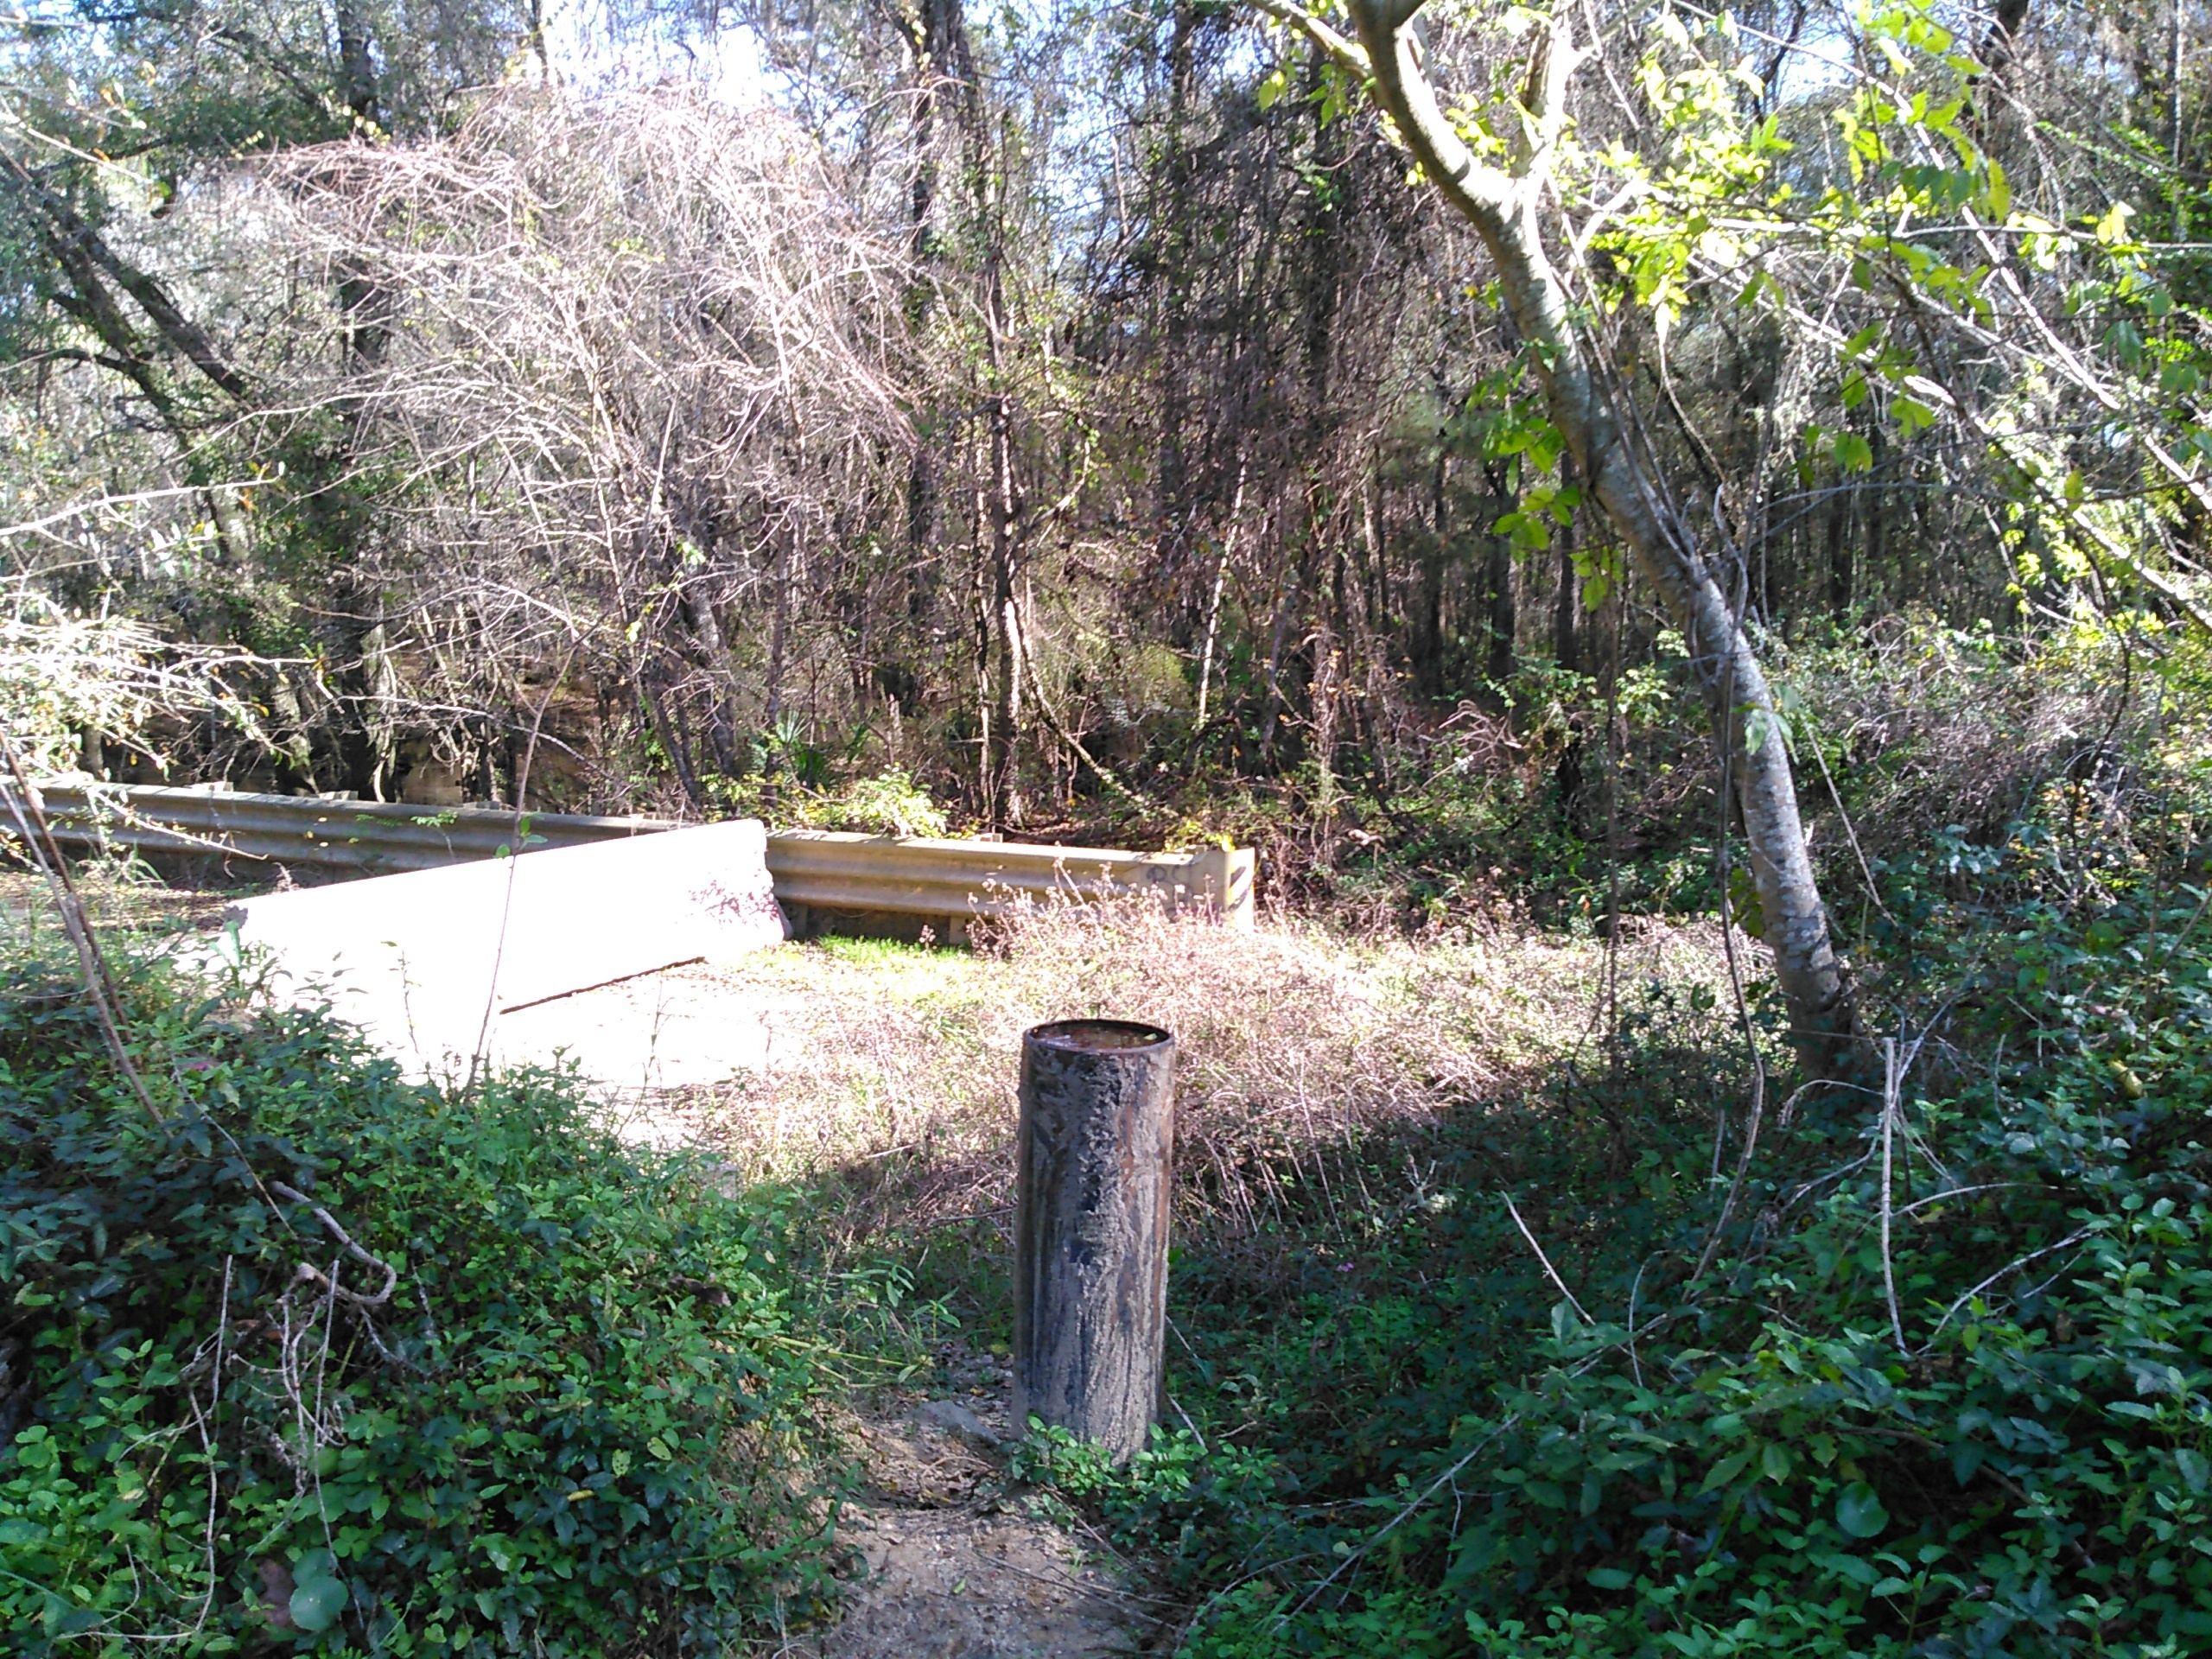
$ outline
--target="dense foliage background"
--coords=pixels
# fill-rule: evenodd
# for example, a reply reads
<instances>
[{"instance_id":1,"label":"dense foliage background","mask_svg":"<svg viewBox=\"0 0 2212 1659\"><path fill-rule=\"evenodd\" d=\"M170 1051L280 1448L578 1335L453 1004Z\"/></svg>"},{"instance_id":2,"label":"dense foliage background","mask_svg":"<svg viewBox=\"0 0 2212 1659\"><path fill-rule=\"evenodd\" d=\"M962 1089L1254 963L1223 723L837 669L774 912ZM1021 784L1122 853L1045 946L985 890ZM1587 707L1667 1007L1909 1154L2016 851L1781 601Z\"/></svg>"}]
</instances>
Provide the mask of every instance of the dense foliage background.
<instances>
[{"instance_id":1,"label":"dense foliage background","mask_svg":"<svg viewBox=\"0 0 2212 1659\"><path fill-rule=\"evenodd\" d=\"M239 9L41 8L4 25L0 428L10 586L0 695L42 765L424 800L800 815L854 787L931 798L962 822L1151 843L1223 830L1268 844L1272 880L1328 886L1379 845L1440 854L1416 903L1482 885L1490 865L1555 866L1520 824L1472 859L1446 856L1421 804L1446 779L1511 778L1567 833L1635 849L1683 829L1675 754L1636 753L1684 661L1683 642L1580 489L1471 233L1406 179L1403 155L1341 73L1256 10L1193 0L1122 10L745 9L705 32L688 12ZM1895 613L2014 638L2131 608L2191 618L2202 529L2201 17L2190 6L1971 9L1913 4L1592 12L1550 234L1653 478L1766 649L1877 655ZM1437 7L1427 60L1479 151L1506 145L1528 18L1507 9ZM681 43L715 79L649 81Z\"/></svg>"},{"instance_id":2,"label":"dense foliage background","mask_svg":"<svg viewBox=\"0 0 2212 1659\"><path fill-rule=\"evenodd\" d=\"M1716 760L1694 641L1592 505L1483 246L1421 183L1357 83L1282 3L531 8L54 2L0 22L0 728L29 770L403 798L1173 844L1223 833L1261 843L1269 896L1323 931L1251 945L1042 923L988 946L1000 984L1209 1009L1188 1093L1170 1380L1177 1427L1128 1471L1044 1436L1009 1478L1111 1529L1193 1654L2162 1654L2212 1650L2212 1330L2207 1327L2206 467L2207 13L2196 4L1773 3L1561 9L1586 48L1532 200L1605 395L1669 524L1719 582L1775 691ZM830 1605L830 1453L808 1434L828 1340L914 1363L911 1334L788 1293L871 1272L988 1341L1004 1306L985 1181L1002 1106L967 1010L932 1007L824 1073L928 1127L779 1187L624 1150L559 1078L414 1086L325 1022L117 956L126 1029L111 1043L69 969L24 952L0 988L0 1615L35 1651L271 1643L429 1653L712 1651L801 1622ZM1785 1040L1726 772L1768 743L1786 752L1859 1018L1854 1065L1809 1078ZM1529 158L1548 33L1522 8L1438 0L1421 17L1421 60L1478 156ZM1602 966L1571 1017L1501 1015L1572 951ZM1638 941L1704 926L1701 972Z\"/></svg>"}]
</instances>

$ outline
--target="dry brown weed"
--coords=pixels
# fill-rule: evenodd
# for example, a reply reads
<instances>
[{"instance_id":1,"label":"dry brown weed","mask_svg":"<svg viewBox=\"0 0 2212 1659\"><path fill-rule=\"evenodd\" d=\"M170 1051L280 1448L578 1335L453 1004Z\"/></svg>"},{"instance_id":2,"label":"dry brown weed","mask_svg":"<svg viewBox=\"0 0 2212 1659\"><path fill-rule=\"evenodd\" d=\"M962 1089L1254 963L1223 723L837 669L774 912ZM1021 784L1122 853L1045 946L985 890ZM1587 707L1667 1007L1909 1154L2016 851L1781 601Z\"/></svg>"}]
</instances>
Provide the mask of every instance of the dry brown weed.
<instances>
[{"instance_id":1,"label":"dry brown weed","mask_svg":"<svg viewBox=\"0 0 2212 1659\"><path fill-rule=\"evenodd\" d=\"M1249 1233L1277 1201L1279 1182L1305 1169L1325 1184L1322 1158L1365 1131L1510 1096L1535 1069L1594 1039L1607 965L1604 941L1522 936L1458 944L1348 940L1309 925L1282 921L1248 933L1139 906L1102 910L1070 905L1033 910L1000 925L974 954L841 942L771 953L736 971L747 989L773 991L795 1014L762 1072L691 1103L703 1136L747 1177L840 1180L850 1196L843 1220L855 1236L999 1213L1007 1206L1020 1033L1046 1019L1110 1017L1151 1020L1179 1038L1177 1161L1188 1220ZM1719 949L1708 929L1643 924L1623 941L1620 975L1720 982Z\"/></svg>"}]
</instances>

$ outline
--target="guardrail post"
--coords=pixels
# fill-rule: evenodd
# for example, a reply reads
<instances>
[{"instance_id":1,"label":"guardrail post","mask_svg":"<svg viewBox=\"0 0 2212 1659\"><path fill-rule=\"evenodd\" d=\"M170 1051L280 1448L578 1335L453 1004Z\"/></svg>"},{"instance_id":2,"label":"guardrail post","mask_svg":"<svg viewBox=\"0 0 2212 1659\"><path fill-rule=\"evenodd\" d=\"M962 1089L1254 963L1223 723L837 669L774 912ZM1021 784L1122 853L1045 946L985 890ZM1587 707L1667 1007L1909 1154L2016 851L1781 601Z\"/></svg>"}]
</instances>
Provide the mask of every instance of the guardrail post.
<instances>
[{"instance_id":1,"label":"guardrail post","mask_svg":"<svg viewBox=\"0 0 2212 1659\"><path fill-rule=\"evenodd\" d=\"M1229 926L1240 931L1250 931L1254 925L1255 855L1252 850L1214 847L1202 849L1189 856L1189 866L1192 895Z\"/></svg>"},{"instance_id":2,"label":"guardrail post","mask_svg":"<svg viewBox=\"0 0 2212 1659\"><path fill-rule=\"evenodd\" d=\"M1039 1026L1025 1033L1020 1093L1014 1285L1014 1404L1016 1421L1026 1426L1031 1416L1067 1430L1123 1462L1144 1446L1160 1392L1171 1188L1174 1039L1159 1027L1117 1020L1072 1020Z\"/></svg>"}]
</instances>

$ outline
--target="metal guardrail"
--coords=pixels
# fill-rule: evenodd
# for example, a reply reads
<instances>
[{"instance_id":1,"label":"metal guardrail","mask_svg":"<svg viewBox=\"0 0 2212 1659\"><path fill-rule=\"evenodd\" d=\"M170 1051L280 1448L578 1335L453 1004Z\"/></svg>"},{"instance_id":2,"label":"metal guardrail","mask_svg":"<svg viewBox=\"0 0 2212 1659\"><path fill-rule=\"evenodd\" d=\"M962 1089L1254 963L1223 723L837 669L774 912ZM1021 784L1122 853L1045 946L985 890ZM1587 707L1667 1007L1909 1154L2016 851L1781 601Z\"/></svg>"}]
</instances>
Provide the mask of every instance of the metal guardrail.
<instances>
[{"instance_id":1,"label":"metal guardrail","mask_svg":"<svg viewBox=\"0 0 2212 1659\"><path fill-rule=\"evenodd\" d=\"M995 915L1056 898L1090 902L1137 893L1154 894L1170 910L1195 909L1218 916L1235 927L1252 925L1255 858L1250 849L1207 849L1192 853L1158 854L1013 842L872 836L856 833L798 830L770 833L766 860L779 901L800 934L817 931L813 909L885 917L944 918L938 936L957 941L971 918Z\"/></svg>"},{"instance_id":2,"label":"metal guardrail","mask_svg":"<svg viewBox=\"0 0 2212 1659\"><path fill-rule=\"evenodd\" d=\"M351 870L372 875L422 869L498 855L515 840L513 812L487 808L437 809L415 805L236 792L219 788L47 784L37 786L45 812L57 838L77 844L124 848L144 853L225 855L257 863ZM541 846L572 846L674 828L669 820L534 813L524 819L525 851Z\"/></svg>"},{"instance_id":3,"label":"metal guardrail","mask_svg":"<svg viewBox=\"0 0 2212 1659\"><path fill-rule=\"evenodd\" d=\"M947 942L964 938L968 921L1053 897L1090 903L1120 894L1152 893L1170 908L1202 910L1240 928L1252 925L1255 862L1251 850L1211 848L1192 853L1158 854L999 842L908 838L798 830L769 834L766 856L777 897L798 934L842 928L912 934L925 924ZM428 868L499 855L515 839L512 811L483 807L441 808L238 792L214 786L162 787L51 783L37 790L56 838L75 844L156 854L204 855L372 874ZM624 838L677 827L671 820L539 813L524 817L524 851Z\"/></svg>"}]
</instances>

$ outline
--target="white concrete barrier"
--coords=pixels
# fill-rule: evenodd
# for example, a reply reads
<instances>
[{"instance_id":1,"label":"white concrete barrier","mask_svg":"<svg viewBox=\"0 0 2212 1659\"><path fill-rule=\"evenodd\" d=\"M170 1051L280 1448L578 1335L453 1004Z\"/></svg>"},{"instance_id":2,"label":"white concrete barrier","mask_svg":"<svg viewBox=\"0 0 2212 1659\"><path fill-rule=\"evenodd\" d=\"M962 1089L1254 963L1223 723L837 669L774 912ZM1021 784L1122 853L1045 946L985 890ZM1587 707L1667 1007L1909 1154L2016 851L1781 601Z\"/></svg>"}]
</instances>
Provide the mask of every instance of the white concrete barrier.
<instances>
[{"instance_id":1,"label":"white concrete barrier","mask_svg":"<svg viewBox=\"0 0 2212 1659\"><path fill-rule=\"evenodd\" d=\"M781 941L787 931L772 890L762 824L744 820L270 894L244 900L228 912L237 947L264 949L274 960L280 993L318 984L328 988L336 1012L421 1072L465 1070L472 1055L500 1056L500 1017L560 997L690 961L726 959Z\"/></svg>"}]
</instances>

